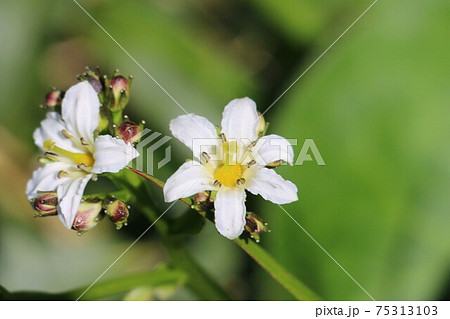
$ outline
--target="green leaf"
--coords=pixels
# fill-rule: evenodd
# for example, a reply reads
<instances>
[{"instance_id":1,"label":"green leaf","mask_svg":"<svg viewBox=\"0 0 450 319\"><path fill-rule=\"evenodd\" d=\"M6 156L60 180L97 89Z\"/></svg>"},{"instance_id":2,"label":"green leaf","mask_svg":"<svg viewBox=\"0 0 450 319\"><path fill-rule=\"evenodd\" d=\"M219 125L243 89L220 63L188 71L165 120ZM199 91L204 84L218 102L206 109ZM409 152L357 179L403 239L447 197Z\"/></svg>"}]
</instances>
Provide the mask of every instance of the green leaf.
<instances>
[{"instance_id":1,"label":"green leaf","mask_svg":"<svg viewBox=\"0 0 450 319\"><path fill-rule=\"evenodd\" d=\"M153 270L145 272L128 275L106 281L101 281L94 284L91 288L85 287L67 292L61 293L25 292L19 292L11 293L11 299L18 300L75 300L79 298L82 300L98 300L109 297L123 294L137 287L148 287L152 288L172 286L178 286L182 284L186 281L186 274L182 271L164 266L161 266Z\"/></svg>"},{"instance_id":2,"label":"green leaf","mask_svg":"<svg viewBox=\"0 0 450 319\"><path fill-rule=\"evenodd\" d=\"M10 300L11 298L10 294L4 287L0 285L0 300Z\"/></svg>"},{"instance_id":3,"label":"green leaf","mask_svg":"<svg viewBox=\"0 0 450 319\"><path fill-rule=\"evenodd\" d=\"M450 250L448 233L450 201L450 150L447 146L450 135L449 125L450 113L449 77L450 71L448 29L450 18L450 3L446 1L401 1L379 1L270 111L271 132L300 140L294 152L298 154L305 138L313 138L327 166L319 166L314 162L305 162L302 166L282 167L279 173L299 186L299 201L285 208L375 299L392 300L426 300L436 298L443 289L448 275ZM272 234L266 237L269 249L279 261L327 299L370 299L282 210L278 213L264 216L271 226ZM291 82L307 68L307 63L294 73ZM327 46L317 49L309 60L313 61ZM273 292L275 285L267 285L265 291Z\"/></svg>"}]
</instances>

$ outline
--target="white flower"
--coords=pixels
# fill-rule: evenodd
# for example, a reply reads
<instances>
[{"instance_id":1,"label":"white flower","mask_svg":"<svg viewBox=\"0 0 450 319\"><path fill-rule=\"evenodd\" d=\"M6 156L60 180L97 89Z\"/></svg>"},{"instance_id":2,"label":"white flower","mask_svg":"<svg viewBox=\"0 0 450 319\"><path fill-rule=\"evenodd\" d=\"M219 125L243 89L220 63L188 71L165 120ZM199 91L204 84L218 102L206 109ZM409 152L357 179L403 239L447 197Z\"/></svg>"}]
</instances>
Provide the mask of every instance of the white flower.
<instances>
[{"instance_id":1,"label":"white flower","mask_svg":"<svg viewBox=\"0 0 450 319\"><path fill-rule=\"evenodd\" d=\"M293 155L292 147L287 140L277 135L270 135L259 138L260 122L255 102L248 98L232 100L224 109L221 127L221 138L218 138L215 126L205 118L192 114L180 116L171 121L170 126L173 135L193 151L194 159L183 164L167 181L164 188L164 195L167 202L190 196L205 190L218 191L214 202L215 212L215 223L218 230L222 235L230 239L237 238L244 230L246 213L245 200L246 196L245 189L255 195L259 194L265 199L277 204L286 204L297 200L297 187L291 182L285 180L273 170L265 167L269 163L283 161L292 165Z\"/></svg>"},{"instance_id":2,"label":"white flower","mask_svg":"<svg viewBox=\"0 0 450 319\"><path fill-rule=\"evenodd\" d=\"M89 180L99 174L106 172L116 173L126 166L130 161L140 155L132 146L117 138L107 135L96 136L95 132L98 126L100 102L97 94L90 84L85 81L72 86L66 93L61 106L62 116L56 112L48 112L46 118L41 123L40 127L36 129L33 135L36 144L44 153L49 162L42 167L35 170L32 177L27 184L26 191L27 196L30 200L39 196L40 192L56 191L58 199L57 211L63 224L70 229L72 226L86 186Z\"/></svg>"}]
</instances>

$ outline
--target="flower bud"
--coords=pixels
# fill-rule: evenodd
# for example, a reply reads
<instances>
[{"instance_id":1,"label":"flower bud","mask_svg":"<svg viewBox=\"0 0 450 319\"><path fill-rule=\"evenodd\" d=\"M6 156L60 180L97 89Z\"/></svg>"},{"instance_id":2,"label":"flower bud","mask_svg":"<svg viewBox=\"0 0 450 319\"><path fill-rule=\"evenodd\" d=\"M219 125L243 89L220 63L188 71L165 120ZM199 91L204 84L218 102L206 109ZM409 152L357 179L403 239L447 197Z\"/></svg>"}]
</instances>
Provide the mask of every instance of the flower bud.
<instances>
[{"instance_id":1,"label":"flower bud","mask_svg":"<svg viewBox=\"0 0 450 319\"><path fill-rule=\"evenodd\" d=\"M103 207L105 210L106 215L108 215L110 220L114 223L116 224L116 229L121 229L124 224L126 227L128 216L129 218L129 207L123 202L119 200L115 199L106 199L103 203Z\"/></svg>"},{"instance_id":2,"label":"flower bud","mask_svg":"<svg viewBox=\"0 0 450 319\"><path fill-rule=\"evenodd\" d=\"M101 93L102 92L104 87L102 83L102 77L101 79L100 69L97 67L94 72L90 67L86 67L86 72L81 75L78 76L78 80L83 81L88 81L97 93Z\"/></svg>"},{"instance_id":3,"label":"flower bud","mask_svg":"<svg viewBox=\"0 0 450 319\"><path fill-rule=\"evenodd\" d=\"M55 192L41 192L38 197L32 201L33 208L34 208L36 212L35 215L37 217L42 217L46 216L55 215L57 214L57 206L58 202L57 193Z\"/></svg>"},{"instance_id":4,"label":"flower bud","mask_svg":"<svg viewBox=\"0 0 450 319\"><path fill-rule=\"evenodd\" d=\"M258 124L257 129L258 136L260 137L264 136L268 128L269 124L270 123L266 122L262 114L259 114Z\"/></svg>"},{"instance_id":5,"label":"flower bud","mask_svg":"<svg viewBox=\"0 0 450 319\"><path fill-rule=\"evenodd\" d=\"M137 143L140 138L141 127L135 123L131 121L124 121L117 129L117 135L127 143Z\"/></svg>"},{"instance_id":6,"label":"flower bud","mask_svg":"<svg viewBox=\"0 0 450 319\"><path fill-rule=\"evenodd\" d=\"M246 216L246 222L245 229L246 231L250 236L252 238L258 243L260 240L260 234L263 232L271 232L268 228L268 224L263 221L258 215L252 212L248 212Z\"/></svg>"},{"instance_id":7,"label":"flower bud","mask_svg":"<svg viewBox=\"0 0 450 319\"><path fill-rule=\"evenodd\" d=\"M192 206L193 209L200 212L207 212L212 210L214 206L214 204L213 200L210 195L210 192L206 191L205 192L201 192L196 194L194 198L194 203Z\"/></svg>"},{"instance_id":8,"label":"flower bud","mask_svg":"<svg viewBox=\"0 0 450 319\"><path fill-rule=\"evenodd\" d=\"M99 117L99 121L98 130L100 133L104 132L108 129L109 125L109 118L107 112L107 111L102 105L100 108Z\"/></svg>"},{"instance_id":9,"label":"flower bud","mask_svg":"<svg viewBox=\"0 0 450 319\"><path fill-rule=\"evenodd\" d=\"M62 91L55 88L51 88L53 89L46 95L45 100L45 104L41 107L48 109L53 109L57 106L61 104L63 93Z\"/></svg>"},{"instance_id":10,"label":"flower bud","mask_svg":"<svg viewBox=\"0 0 450 319\"><path fill-rule=\"evenodd\" d=\"M88 201L81 202L77 211L72 228L77 231L80 235L85 232L97 226L99 220L102 207L101 201L95 200Z\"/></svg>"},{"instance_id":11,"label":"flower bud","mask_svg":"<svg viewBox=\"0 0 450 319\"><path fill-rule=\"evenodd\" d=\"M107 82L106 97L106 104L111 112L117 112L123 110L127 104L129 100L129 92L132 80L132 77L127 78L121 75L116 74Z\"/></svg>"}]
</instances>

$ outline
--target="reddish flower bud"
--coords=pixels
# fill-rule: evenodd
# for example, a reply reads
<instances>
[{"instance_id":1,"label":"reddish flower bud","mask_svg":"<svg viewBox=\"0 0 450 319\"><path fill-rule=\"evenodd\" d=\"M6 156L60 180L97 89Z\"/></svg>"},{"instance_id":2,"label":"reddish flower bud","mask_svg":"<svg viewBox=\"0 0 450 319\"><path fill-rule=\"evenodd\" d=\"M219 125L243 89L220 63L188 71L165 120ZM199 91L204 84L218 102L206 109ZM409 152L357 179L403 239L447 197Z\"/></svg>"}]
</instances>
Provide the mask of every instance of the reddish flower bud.
<instances>
[{"instance_id":1,"label":"reddish flower bud","mask_svg":"<svg viewBox=\"0 0 450 319\"><path fill-rule=\"evenodd\" d=\"M101 201L93 200L95 201L89 201L81 202L77 211L72 228L77 231L81 234L97 226L99 220L102 207Z\"/></svg>"},{"instance_id":2,"label":"reddish flower bud","mask_svg":"<svg viewBox=\"0 0 450 319\"><path fill-rule=\"evenodd\" d=\"M111 78L107 84L108 87L106 91L106 104L111 112L117 112L123 110L127 104L129 100L129 92L132 78L127 78L121 75L117 74Z\"/></svg>"},{"instance_id":3,"label":"reddish flower bud","mask_svg":"<svg viewBox=\"0 0 450 319\"><path fill-rule=\"evenodd\" d=\"M140 138L139 132L140 133L141 132L141 128L135 123L131 121L124 121L117 129L117 135L121 138L127 143L133 143L137 142Z\"/></svg>"},{"instance_id":4,"label":"reddish flower bud","mask_svg":"<svg viewBox=\"0 0 450 319\"><path fill-rule=\"evenodd\" d=\"M129 207L123 202L119 200L115 199L106 199L103 204L103 206L105 210L106 215L108 215L110 220L114 223L116 224L116 229L120 229L124 224L126 227L127 220L129 216Z\"/></svg>"},{"instance_id":5,"label":"reddish flower bud","mask_svg":"<svg viewBox=\"0 0 450 319\"><path fill-rule=\"evenodd\" d=\"M268 224L263 221L258 215L252 212L248 212L246 216L246 221L245 230L250 236L252 238L258 243L260 240L260 234L263 232L271 232L268 228Z\"/></svg>"},{"instance_id":6,"label":"reddish flower bud","mask_svg":"<svg viewBox=\"0 0 450 319\"><path fill-rule=\"evenodd\" d=\"M62 97L63 93L62 91L55 88L54 88L46 95L45 99L45 103L44 107L48 109L53 109L57 106L61 104Z\"/></svg>"},{"instance_id":7,"label":"reddish flower bud","mask_svg":"<svg viewBox=\"0 0 450 319\"><path fill-rule=\"evenodd\" d=\"M56 215L57 213L57 206L58 202L57 193L55 192L42 192L37 198L32 201L33 208L34 208L36 212L35 216L40 217L52 215Z\"/></svg>"},{"instance_id":8,"label":"reddish flower bud","mask_svg":"<svg viewBox=\"0 0 450 319\"><path fill-rule=\"evenodd\" d=\"M129 86L128 79L123 76L119 75L111 78L109 85L112 90L114 97L119 98L121 94L129 90Z\"/></svg>"}]
</instances>

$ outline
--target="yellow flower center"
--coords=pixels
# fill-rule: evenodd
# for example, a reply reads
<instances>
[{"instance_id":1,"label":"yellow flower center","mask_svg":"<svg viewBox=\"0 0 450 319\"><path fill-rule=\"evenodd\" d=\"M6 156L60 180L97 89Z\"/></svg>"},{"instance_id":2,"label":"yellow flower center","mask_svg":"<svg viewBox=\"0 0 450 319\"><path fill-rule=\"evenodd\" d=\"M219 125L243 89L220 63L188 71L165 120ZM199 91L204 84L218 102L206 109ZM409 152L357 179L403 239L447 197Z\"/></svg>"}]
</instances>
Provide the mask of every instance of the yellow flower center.
<instances>
[{"instance_id":1,"label":"yellow flower center","mask_svg":"<svg viewBox=\"0 0 450 319\"><path fill-rule=\"evenodd\" d=\"M243 176L245 168L241 164L237 162L237 154L238 144L234 141L229 142L224 142L222 145L223 159L223 163L216 168L214 174L214 178L222 185L229 187L236 187Z\"/></svg>"},{"instance_id":2,"label":"yellow flower center","mask_svg":"<svg viewBox=\"0 0 450 319\"><path fill-rule=\"evenodd\" d=\"M241 164L231 165L223 164L216 169L214 175L215 180L219 181L222 185L229 187L233 187L238 185L238 180L242 178L244 170Z\"/></svg>"},{"instance_id":3,"label":"yellow flower center","mask_svg":"<svg viewBox=\"0 0 450 319\"><path fill-rule=\"evenodd\" d=\"M48 140L44 141L43 147L46 152L53 152L71 159L72 160L78 165L84 165L88 167L92 167L94 165L95 159L94 159L92 154L90 153L75 153L62 149L55 145L55 143L50 139L46 139Z\"/></svg>"}]
</instances>

